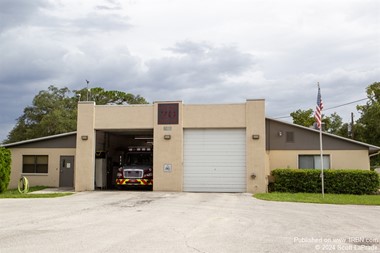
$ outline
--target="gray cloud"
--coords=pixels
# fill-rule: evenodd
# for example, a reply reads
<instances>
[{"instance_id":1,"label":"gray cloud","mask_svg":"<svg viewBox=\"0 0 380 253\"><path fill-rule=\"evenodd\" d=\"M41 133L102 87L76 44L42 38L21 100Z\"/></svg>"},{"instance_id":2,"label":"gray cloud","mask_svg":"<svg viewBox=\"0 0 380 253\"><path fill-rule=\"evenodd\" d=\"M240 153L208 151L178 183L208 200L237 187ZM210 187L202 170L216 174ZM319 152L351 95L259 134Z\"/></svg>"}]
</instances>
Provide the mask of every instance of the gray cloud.
<instances>
[{"instance_id":1,"label":"gray cloud","mask_svg":"<svg viewBox=\"0 0 380 253\"><path fill-rule=\"evenodd\" d=\"M50 6L49 2L45 0L32 0L34 1L26 0L2 0L0 3L0 33L8 29L15 27L21 26L26 24L37 15L39 15L41 8L45 8Z\"/></svg>"},{"instance_id":2,"label":"gray cloud","mask_svg":"<svg viewBox=\"0 0 380 253\"><path fill-rule=\"evenodd\" d=\"M380 62L378 21L378 4L373 1L293 1L288 2L276 1L276 5L263 1L244 1L237 5L235 0L222 1L215 10L213 1L192 2L191 6L185 1L164 1L157 3L109 0L98 0L79 2L74 0L56 1L32 0L2 0L0 4L0 82L0 141L22 113L24 107L31 104L34 95L51 85L80 89L86 86L85 79L90 80L90 85L139 94L151 101L160 100L182 100L186 103L224 103L243 102L248 98L266 98L267 116L284 116L298 109L314 108L316 96L316 83L320 82L326 108L365 97L365 87L380 79ZM355 105L336 109L338 113L344 116L355 110ZM200 7L211 11L199 12Z\"/></svg>"},{"instance_id":3,"label":"gray cloud","mask_svg":"<svg viewBox=\"0 0 380 253\"><path fill-rule=\"evenodd\" d=\"M120 2L119 1L111 0L105 0L104 3L95 7L96 9L109 11L118 10L122 9L122 6Z\"/></svg>"},{"instance_id":4,"label":"gray cloud","mask_svg":"<svg viewBox=\"0 0 380 253\"><path fill-rule=\"evenodd\" d=\"M85 43L70 50L50 44L40 46L46 49L37 51L42 53L37 53L30 50L28 42L19 47L24 49L19 52L29 64L22 65L23 58L18 56L6 63L10 65L6 70L7 75L2 77L1 89L7 89L3 94L21 97L18 101L11 101L6 97L1 97L0 107L7 108L7 122L13 121L21 115L22 109L18 104L28 105L39 90L46 89L51 83L61 87L66 86L72 89L79 89L84 88L86 79L91 80L90 87L100 86L109 89L115 89L142 95L152 102L158 100L182 100L186 103L207 103L214 102L221 103L242 102L249 98L265 98L267 102L267 115L273 117L286 115L290 112L299 109L314 108L316 96L316 81L321 82L325 104L329 107L358 98L348 94L355 94L358 90L363 91L367 85L375 81L380 70L366 71L350 71L342 69L337 69L321 74L311 74L291 75L282 79L268 79L262 71L262 62L256 60L252 54L242 52L238 47L224 46L217 46L204 42L185 41L181 42L170 48L172 55L148 61L144 63L143 59L133 55L126 47L110 48L103 48L97 43ZM17 69L12 72L12 66L23 66ZM45 63L42 67L37 63ZM11 58L5 54L5 59Z\"/></svg>"},{"instance_id":5,"label":"gray cloud","mask_svg":"<svg viewBox=\"0 0 380 253\"><path fill-rule=\"evenodd\" d=\"M126 47L109 48L109 49L100 47L96 44L87 44L76 49L79 51L69 52L64 56L63 64L65 68L63 76L70 77L67 81L70 83L72 88L78 89L83 88L86 79L91 81L91 87L99 86L111 89L125 89L127 85L130 89L131 83L138 85L137 80L141 72L141 60L137 57L132 55Z\"/></svg>"},{"instance_id":6,"label":"gray cloud","mask_svg":"<svg viewBox=\"0 0 380 253\"><path fill-rule=\"evenodd\" d=\"M129 17L118 14L103 13L91 12L82 18L78 18L73 20L68 20L68 24L76 30L81 33L94 32L106 32L129 29L132 26L129 22Z\"/></svg>"},{"instance_id":7,"label":"gray cloud","mask_svg":"<svg viewBox=\"0 0 380 253\"><path fill-rule=\"evenodd\" d=\"M89 33L106 32L125 30L132 27L127 16L118 10L121 10L121 3L111 0L105 1L103 5L96 6L85 10L79 16L60 16L53 13L62 10L64 12L65 2L51 2L47 0L2 0L0 3L0 33L15 28L38 28L40 33L46 33L46 35L63 33L67 35L78 36L83 36Z\"/></svg>"},{"instance_id":8,"label":"gray cloud","mask_svg":"<svg viewBox=\"0 0 380 253\"><path fill-rule=\"evenodd\" d=\"M0 39L4 42L0 44L0 50L2 53L0 64L2 70L0 73L0 82L4 85L16 85L45 80L53 77L60 71L59 60L64 51L60 46L53 43L48 42L43 38L34 38L31 40L29 35L25 34L19 35L17 30L13 36L9 33L6 35L0 35Z\"/></svg>"},{"instance_id":9,"label":"gray cloud","mask_svg":"<svg viewBox=\"0 0 380 253\"><path fill-rule=\"evenodd\" d=\"M150 87L160 86L158 89L181 89L195 87L202 87L215 84L223 80L227 76L233 76L238 75L249 69L255 64L254 57L250 54L239 51L236 47L226 46L213 46L204 42L200 43L188 41L176 43L175 47L168 49L175 55L149 61L146 65L148 69L146 75L148 80L144 80L144 84Z\"/></svg>"}]
</instances>

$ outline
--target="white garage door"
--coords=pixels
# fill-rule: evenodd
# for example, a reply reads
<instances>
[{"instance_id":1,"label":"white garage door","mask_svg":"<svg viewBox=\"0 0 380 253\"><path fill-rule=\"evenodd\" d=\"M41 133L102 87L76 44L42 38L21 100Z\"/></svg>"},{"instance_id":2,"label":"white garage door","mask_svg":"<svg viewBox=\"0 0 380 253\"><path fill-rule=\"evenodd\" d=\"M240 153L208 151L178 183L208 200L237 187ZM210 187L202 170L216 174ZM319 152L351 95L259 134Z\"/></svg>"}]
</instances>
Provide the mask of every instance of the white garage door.
<instances>
[{"instance_id":1,"label":"white garage door","mask_svg":"<svg viewBox=\"0 0 380 253\"><path fill-rule=\"evenodd\" d=\"M246 156L245 150L246 144L245 137L246 139L245 129L185 129L184 134L184 191L213 192L246 192L246 166L245 162Z\"/></svg>"}]
</instances>

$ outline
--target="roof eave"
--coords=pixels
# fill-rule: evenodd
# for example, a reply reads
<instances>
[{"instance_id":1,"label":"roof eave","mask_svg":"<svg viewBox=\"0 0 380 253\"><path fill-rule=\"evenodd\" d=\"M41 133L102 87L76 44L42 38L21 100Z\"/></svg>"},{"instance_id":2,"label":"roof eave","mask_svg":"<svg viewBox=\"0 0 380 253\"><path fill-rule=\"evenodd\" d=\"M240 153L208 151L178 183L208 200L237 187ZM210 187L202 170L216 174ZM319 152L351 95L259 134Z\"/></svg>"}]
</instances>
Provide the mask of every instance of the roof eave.
<instances>
[{"instance_id":1,"label":"roof eave","mask_svg":"<svg viewBox=\"0 0 380 253\"><path fill-rule=\"evenodd\" d=\"M21 145L46 140L62 137L73 135L77 133L78 132L74 131L72 132L64 133L55 135L47 136L33 139L25 140L23 141L6 144L4 144L0 145L0 147L4 147L7 148Z\"/></svg>"},{"instance_id":2,"label":"roof eave","mask_svg":"<svg viewBox=\"0 0 380 253\"><path fill-rule=\"evenodd\" d=\"M322 134L328 136L339 139L354 143L360 145L368 147L369 153L370 154L376 153L376 152L380 151L380 147L362 142L346 138L341 136L335 135L330 133L322 132ZM318 133L319 133L319 130L314 129L299 125L282 121L266 117L266 119L281 123L292 126L311 131Z\"/></svg>"}]
</instances>

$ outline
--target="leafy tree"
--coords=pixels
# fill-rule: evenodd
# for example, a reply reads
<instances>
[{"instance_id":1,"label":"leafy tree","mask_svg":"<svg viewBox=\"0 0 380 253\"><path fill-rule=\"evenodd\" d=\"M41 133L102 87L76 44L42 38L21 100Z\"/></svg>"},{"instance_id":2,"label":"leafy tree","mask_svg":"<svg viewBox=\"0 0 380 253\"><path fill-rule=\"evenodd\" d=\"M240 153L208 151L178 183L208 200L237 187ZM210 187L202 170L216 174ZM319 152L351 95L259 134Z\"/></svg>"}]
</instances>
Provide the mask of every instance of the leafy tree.
<instances>
[{"instance_id":1,"label":"leafy tree","mask_svg":"<svg viewBox=\"0 0 380 253\"><path fill-rule=\"evenodd\" d=\"M341 129L343 124L342 117L341 117L335 112L326 118L327 120L327 131L330 133L339 135Z\"/></svg>"},{"instance_id":2,"label":"leafy tree","mask_svg":"<svg viewBox=\"0 0 380 253\"><path fill-rule=\"evenodd\" d=\"M335 134L346 138L350 138L349 133L349 123L344 123L336 132Z\"/></svg>"},{"instance_id":3,"label":"leafy tree","mask_svg":"<svg viewBox=\"0 0 380 253\"><path fill-rule=\"evenodd\" d=\"M380 82L375 82L367 87L366 91L368 99L366 105L358 105L357 108L361 115L357 122L355 133L359 132L358 138L363 141L380 147ZM379 155L371 160L372 165L380 165L380 157Z\"/></svg>"},{"instance_id":4,"label":"leafy tree","mask_svg":"<svg viewBox=\"0 0 380 253\"><path fill-rule=\"evenodd\" d=\"M300 109L296 111L289 114L293 119L293 123L299 125L307 127L313 126L313 125L315 121L313 114L313 109L303 110Z\"/></svg>"},{"instance_id":5,"label":"leafy tree","mask_svg":"<svg viewBox=\"0 0 380 253\"><path fill-rule=\"evenodd\" d=\"M67 88L59 88L51 86L46 90L42 90L34 97L32 105L25 108L23 115L18 118L16 125L10 132L6 141L4 142L9 143L34 138L68 132L72 131L76 129L76 102L74 98L70 96L70 90Z\"/></svg>"},{"instance_id":6,"label":"leafy tree","mask_svg":"<svg viewBox=\"0 0 380 253\"><path fill-rule=\"evenodd\" d=\"M368 100L365 105L358 105L357 109L361 115L359 119L355 123L353 131L354 131L354 139L360 141L374 145L380 146L380 82L375 82L367 87L366 90ZM334 113L329 116L322 115L322 120L325 124L325 131L345 137L350 137L348 133L349 125L346 123L342 124L342 118L336 113ZM309 109L307 110L298 110L290 114L293 119L293 123L308 127L314 124L313 109ZM371 158L371 165L380 165L380 155Z\"/></svg>"},{"instance_id":7,"label":"leafy tree","mask_svg":"<svg viewBox=\"0 0 380 253\"><path fill-rule=\"evenodd\" d=\"M313 109L303 110L300 109L296 111L291 113L290 115L293 119L293 123L299 125L301 125L307 127L313 126L314 122L315 122L314 113ZM335 112L329 116L322 115L322 122L324 123L324 127L325 131L330 132L328 133L338 134L341 132L339 131L342 126L342 118Z\"/></svg>"},{"instance_id":8,"label":"leafy tree","mask_svg":"<svg viewBox=\"0 0 380 253\"><path fill-rule=\"evenodd\" d=\"M88 90L87 89L75 90L76 95L80 95L82 101L83 100L87 100L87 95L89 101L96 101L94 102L98 105L115 104L117 105L130 104L147 104L148 102L142 97L138 95L136 96L130 93L127 93L119 91L107 91L102 88L96 87L98 88L92 88Z\"/></svg>"},{"instance_id":9,"label":"leafy tree","mask_svg":"<svg viewBox=\"0 0 380 253\"><path fill-rule=\"evenodd\" d=\"M76 130L77 120L77 103L79 95L82 100L87 100L87 92L90 101L95 101L97 105L116 104L146 104L147 102L144 98L138 95L136 96L132 94L119 91L107 91L102 88L94 88L77 90L73 93L66 87L60 89L54 86L50 86L47 90L42 90L34 97L32 106L26 107L22 116L17 119L16 125L11 131L4 143L10 143L35 138L63 133Z\"/></svg>"}]
</instances>

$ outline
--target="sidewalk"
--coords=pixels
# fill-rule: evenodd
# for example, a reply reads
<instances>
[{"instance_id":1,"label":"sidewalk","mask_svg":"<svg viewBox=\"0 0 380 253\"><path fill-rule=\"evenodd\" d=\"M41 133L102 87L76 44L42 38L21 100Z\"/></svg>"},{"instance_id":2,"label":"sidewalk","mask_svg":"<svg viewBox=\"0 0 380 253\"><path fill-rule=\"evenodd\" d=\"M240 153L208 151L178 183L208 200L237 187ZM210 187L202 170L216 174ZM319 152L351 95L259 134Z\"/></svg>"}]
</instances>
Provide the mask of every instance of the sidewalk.
<instances>
[{"instance_id":1,"label":"sidewalk","mask_svg":"<svg viewBox=\"0 0 380 253\"><path fill-rule=\"evenodd\" d=\"M68 192L72 193L74 192L74 188L70 187L62 187L58 188L46 188L42 190L31 192L28 193L31 194L40 194L57 193L68 193Z\"/></svg>"}]
</instances>

